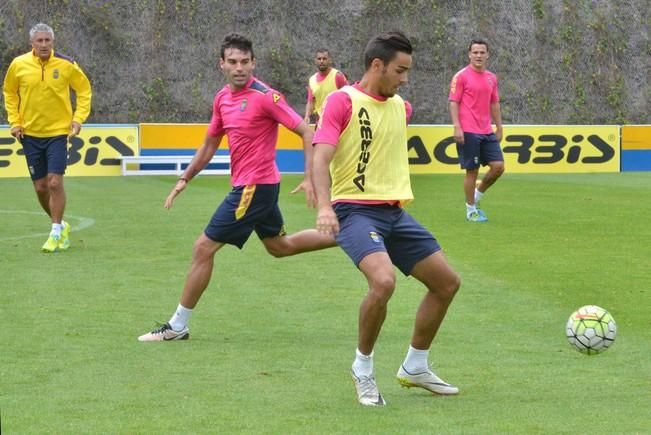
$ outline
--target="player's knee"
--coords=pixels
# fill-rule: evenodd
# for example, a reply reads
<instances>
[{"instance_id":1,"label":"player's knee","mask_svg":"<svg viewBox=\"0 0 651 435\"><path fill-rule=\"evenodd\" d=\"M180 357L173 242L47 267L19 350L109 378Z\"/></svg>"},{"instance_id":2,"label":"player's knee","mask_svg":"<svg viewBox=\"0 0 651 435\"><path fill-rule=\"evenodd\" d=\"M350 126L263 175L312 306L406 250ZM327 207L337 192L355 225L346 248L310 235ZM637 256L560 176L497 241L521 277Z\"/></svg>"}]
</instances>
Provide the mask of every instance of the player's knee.
<instances>
[{"instance_id":1,"label":"player's knee","mask_svg":"<svg viewBox=\"0 0 651 435\"><path fill-rule=\"evenodd\" d=\"M450 301L454 298L460 287L461 283L461 278L455 271L445 282L445 283L438 287L437 292L439 296L449 301Z\"/></svg>"},{"instance_id":2,"label":"player's knee","mask_svg":"<svg viewBox=\"0 0 651 435\"><path fill-rule=\"evenodd\" d=\"M207 259L211 259L214 255L216 251L216 244L208 239L201 236L193 245L193 258L200 261Z\"/></svg>"},{"instance_id":3,"label":"player's knee","mask_svg":"<svg viewBox=\"0 0 651 435\"><path fill-rule=\"evenodd\" d=\"M271 247L267 246L266 249L269 254L276 258L280 258L292 255L290 251L286 250L276 247Z\"/></svg>"},{"instance_id":4,"label":"player's knee","mask_svg":"<svg viewBox=\"0 0 651 435\"><path fill-rule=\"evenodd\" d=\"M379 302L385 304L389 301L395 289L396 283L396 279L395 274L384 274L381 276L375 277L369 284L369 294L373 297Z\"/></svg>"},{"instance_id":5,"label":"player's knee","mask_svg":"<svg viewBox=\"0 0 651 435\"><path fill-rule=\"evenodd\" d=\"M461 284L461 280L460 275L456 274L455 272L453 280L450 285L448 291L451 295L453 297L457 293L460 288Z\"/></svg>"},{"instance_id":6,"label":"player's knee","mask_svg":"<svg viewBox=\"0 0 651 435\"><path fill-rule=\"evenodd\" d=\"M284 240L281 243L277 238L272 241L268 239L268 241L265 241L264 244L265 248L269 254L276 258L280 258L292 255L294 254L294 251L292 245Z\"/></svg>"},{"instance_id":7,"label":"player's knee","mask_svg":"<svg viewBox=\"0 0 651 435\"><path fill-rule=\"evenodd\" d=\"M41 196L42 195L46 195L49 191L48 184L46 183L35 183L34 186L35 191L37 195Z\"/></svg>"},{"instance_id":8,"label":"player's knee","mask_svg":"<svg viewBox=\"0 0 651 435\"><path fill-rule=\"evenodd\" d=\"M505 167L504 162L498 162L493 165L492 166L493 173L495 178L499 178L504 172L505 171Z\"/></svg>"},{"instance_id":9,"label":"player's knee","mask_svg":"<svg viewBox=\"0 0 651 435\"><path fill-rule=\"evenodd\" d=\"M54 176L50 175L52 176L48 176L47 183L47 187L50 191L54 191L62 189L63 184L62 177L60 176Z\"/></svg>"}]
</instances>

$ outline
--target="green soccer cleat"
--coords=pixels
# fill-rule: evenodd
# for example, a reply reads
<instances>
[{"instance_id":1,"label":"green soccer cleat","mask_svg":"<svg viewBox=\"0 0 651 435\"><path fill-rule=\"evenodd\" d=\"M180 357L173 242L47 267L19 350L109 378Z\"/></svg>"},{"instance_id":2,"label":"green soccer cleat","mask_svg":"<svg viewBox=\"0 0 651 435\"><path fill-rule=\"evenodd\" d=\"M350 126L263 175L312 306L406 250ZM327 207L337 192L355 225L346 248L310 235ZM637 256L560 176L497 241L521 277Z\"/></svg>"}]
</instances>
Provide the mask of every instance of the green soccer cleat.
<instances>
[{"instance_id":1,"label":"green soccer cleat","mask_svg":"<svg viewBox=\"0 0 651 435\"><path fill-rule=\"evenodd\" d=\"M62 221L63 228L61 232L61 236L59 244L59 250L63 251L67 250L70 246L70 241L69 236L71 231L71 227L69 223Z\"/></svg>"},{"instance_id":2,"label":"green soccer cleat","mask_svg":"<svg viewBox=\"0 0 651 435\"><path fill-rule=\"evenodd\" d=\"M50 253L59 252L60 250L61 235L58 235L53 232L51 232L47 240L41 248L42 252L46 253Z\"/></svg>"}]
</instances>

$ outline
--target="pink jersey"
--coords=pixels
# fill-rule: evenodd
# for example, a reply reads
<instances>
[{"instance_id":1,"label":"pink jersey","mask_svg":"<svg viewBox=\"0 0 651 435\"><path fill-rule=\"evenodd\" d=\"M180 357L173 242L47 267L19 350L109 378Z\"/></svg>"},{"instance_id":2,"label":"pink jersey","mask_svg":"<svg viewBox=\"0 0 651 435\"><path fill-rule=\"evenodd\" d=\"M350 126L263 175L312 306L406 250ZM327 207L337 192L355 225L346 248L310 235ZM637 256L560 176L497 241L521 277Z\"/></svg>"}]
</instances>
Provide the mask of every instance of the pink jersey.
<instances>
[{"instance_id":1,"label":"pink jersey","mask_svg":"<svg viewBox=\"0 0 651 435\"><path fill-rule=\"evenodd\" d=\"M498 85L497 78L495 74L487 70L481 72L474 70L470 65L456 73L451 82L449 96L449 101L451 101L459 103L459 120L463 132L481 134L489 134L493 132L492 128L490 108L491 104L499 102Z\"/></svg>"},{"instance_id":2,"label":"pink jersey","mask_svg":"<svg viewBox=\"0 0 651 435\"><path fill-rule=\"evenodd\" d=\"M336 146L339 141L339 137L350 121L352 114L352 105L350 97L346 92L336 91L328 95L325 106L323 116L319 121L317 127L313 140L313 144L321 143ZM386 101L385 97L369 94L360 88L358 83L354 83L353 87L380 101ZM405 101L406 114L407 116L406 122L408 122L412 114L412 108L410 103Z\"/></svg>"},{"instance_id":3,"label":"pink jersey","mask_svg":"<svg viewBox=\"0 0 651 435\"><path fill-rule=\"evenodd\" d=\"M209 136L217 137L226 134L229 144L231 163L231 185L236 186L259 184L277 184L280 180L280 174L275 159L279 123L293 131L303 119L286 103L283 95L252 76L243 89L232 91L228 84L215 95L213 106L213 113L207 132Z\"/></svg>"}]
</instances>

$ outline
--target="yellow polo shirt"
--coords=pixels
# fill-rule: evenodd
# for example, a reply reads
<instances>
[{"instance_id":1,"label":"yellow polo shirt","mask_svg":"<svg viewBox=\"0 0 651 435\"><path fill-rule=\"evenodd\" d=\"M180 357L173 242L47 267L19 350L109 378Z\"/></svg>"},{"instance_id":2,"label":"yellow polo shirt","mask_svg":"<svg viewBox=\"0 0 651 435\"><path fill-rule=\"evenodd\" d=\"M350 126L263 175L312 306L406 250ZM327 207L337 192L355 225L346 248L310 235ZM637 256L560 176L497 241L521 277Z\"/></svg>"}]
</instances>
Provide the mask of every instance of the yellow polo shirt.
<instances>
[{"instance_id":1,"label":"yellow polo shirt","mask_svg":"<svg viewBox=\"0 0 651 435\"><path fill-rule=\"evenodd\" d=\"M71 122L75 121L81 124L86 120L90 112L92 95L90 82L77 63L72 59L53 51L49 59L44 62L31 51L15 58L11 63L5 77L3 91L8 120L11 127L22 126L26 135L38 137L50 137L69 134ZM73 114L70 91L71 87L76 93L76 107Z\"/></svg>"}]
</instances>

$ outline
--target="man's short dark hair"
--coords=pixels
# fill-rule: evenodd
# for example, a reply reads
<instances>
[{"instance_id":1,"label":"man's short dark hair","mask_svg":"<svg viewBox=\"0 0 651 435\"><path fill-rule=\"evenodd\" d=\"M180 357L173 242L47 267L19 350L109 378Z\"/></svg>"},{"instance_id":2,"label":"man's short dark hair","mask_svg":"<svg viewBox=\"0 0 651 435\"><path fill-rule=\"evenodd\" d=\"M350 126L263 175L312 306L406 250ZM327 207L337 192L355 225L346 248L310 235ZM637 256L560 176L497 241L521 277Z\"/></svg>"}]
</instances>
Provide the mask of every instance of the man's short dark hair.
<instances>
[{"instance_id":1,"label":"man's short dark hair","mask_svg":"<svg viewBox=\"0 0 651 435\"><path fill-rule=\"evenodd\" d=\"M325 48L320 48L315 51L316 54L321 53L327 53L329 57L330 56L330 52L329 49Z\"/></svg>"},{"instance_id":2,"label":"man's short dark hair","mask_svg":"<svg viewBox=\"0 0 651 435\"><path fill-rule=\"evenodd\" d=\"M390 31L381 33L370 40L367 45L364 54L365 67L367 71L375 58L379 58L386 65L396 57L397 52L403 52L407 54L412 54L413 49L410 40L400 31Z\"/></svg>"},{"instance_id":3,"label":"man's short dark hair","mask_svg":"<svg viewBox=\"0 0 651 435\"><path fill-rule=\"evenodd\" d=\"M486 47L486 51L489 51L489 49L487 41L481 38L474 38L476 39L472 39L468 47L468 51L471 51L473 45L483 45Z\"/></svg>"},{"instance_id":4,"label":"man's short dark hair","mask_svg":"<svg viewBox=\"0 0 651 435\"><path fill-rule=\"evenodd\" d=\"M251 55L251 59L255 58L252 43L249 39L237 33L232 33L225 36L221 48L220 54L223 61L225 58L225 50L229 48L237 49L243 52L249 52Z\"/></svg>"}]
</instances>

